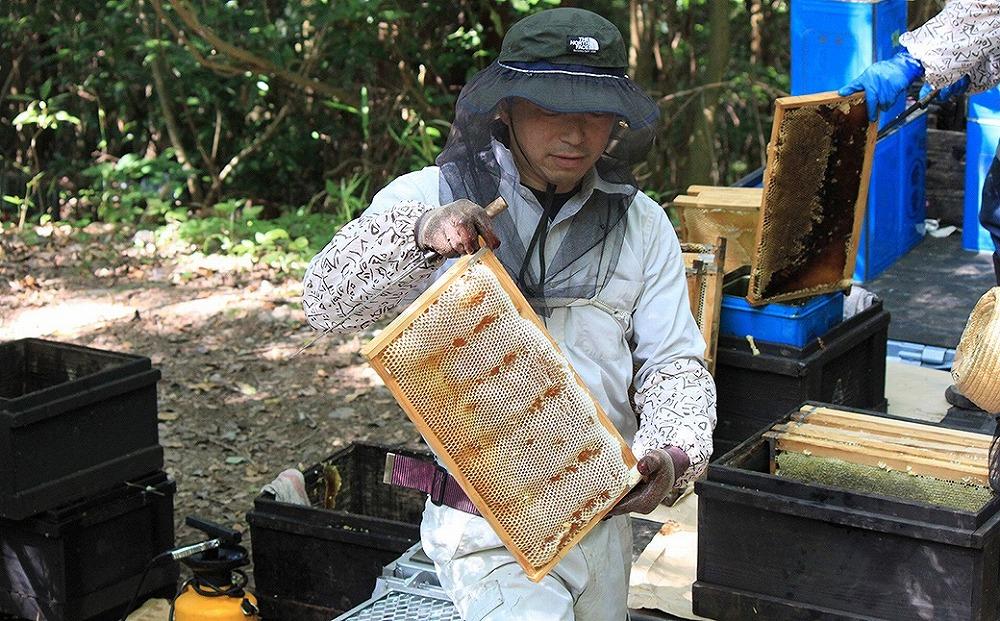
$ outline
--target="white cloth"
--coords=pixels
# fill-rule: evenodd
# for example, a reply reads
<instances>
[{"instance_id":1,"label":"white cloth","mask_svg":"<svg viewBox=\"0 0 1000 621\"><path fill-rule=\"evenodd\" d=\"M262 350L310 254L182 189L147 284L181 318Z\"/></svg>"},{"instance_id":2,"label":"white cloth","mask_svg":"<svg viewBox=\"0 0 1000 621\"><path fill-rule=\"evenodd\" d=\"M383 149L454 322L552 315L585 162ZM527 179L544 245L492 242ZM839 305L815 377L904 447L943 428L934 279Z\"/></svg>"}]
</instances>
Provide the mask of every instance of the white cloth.
<instances>
[{"instance_id":1,"label":"white cloth","mask_svg":"<svg viewBox=\"0 0 1000 621\"><path fill-rule=\"evenodd\" d=\"M628 516L616 516L599 523L538 583L531 582L486 521L480 517L428 503L421 527L421 538L424 551L435 563L439 580L466 621L624 621L627 613L626 605L632 549L631 527Z\"/></svg>"},{"instance_id":2,"label":"white cloth","mask_svg":"<svg viewBox=\"0 0 1000 621\"><path fill-rule=\"evenodd\" d=\"M1000 83L1000 0L950 0L940 13L919 28L900 36L900 43L905 46L911 55L919 60L925 69L925 78L933 87L940 88L950 85L966 75L970 77L970 94L990 89Z\"/></svg>"}]
</instances>

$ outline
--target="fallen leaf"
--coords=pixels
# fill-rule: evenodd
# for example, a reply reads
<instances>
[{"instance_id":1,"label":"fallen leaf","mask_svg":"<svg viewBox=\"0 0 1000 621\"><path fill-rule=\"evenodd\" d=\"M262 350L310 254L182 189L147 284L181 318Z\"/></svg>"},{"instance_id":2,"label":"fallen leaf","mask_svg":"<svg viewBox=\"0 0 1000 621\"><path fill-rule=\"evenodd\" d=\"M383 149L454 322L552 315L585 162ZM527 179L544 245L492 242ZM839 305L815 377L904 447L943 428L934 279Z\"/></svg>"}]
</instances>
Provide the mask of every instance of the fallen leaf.
<instances>
[{"instance_id":1,"label":"fallen leaf","mask_svg":"<svg viewBox=\"0 0 1000 621\"><path fill-rule=\"evenodd\" d=\"M226 464L231 465L237 465L245 462L247 460L241 456L230 456L225 459Z\"/></svg>"}]
</instances>

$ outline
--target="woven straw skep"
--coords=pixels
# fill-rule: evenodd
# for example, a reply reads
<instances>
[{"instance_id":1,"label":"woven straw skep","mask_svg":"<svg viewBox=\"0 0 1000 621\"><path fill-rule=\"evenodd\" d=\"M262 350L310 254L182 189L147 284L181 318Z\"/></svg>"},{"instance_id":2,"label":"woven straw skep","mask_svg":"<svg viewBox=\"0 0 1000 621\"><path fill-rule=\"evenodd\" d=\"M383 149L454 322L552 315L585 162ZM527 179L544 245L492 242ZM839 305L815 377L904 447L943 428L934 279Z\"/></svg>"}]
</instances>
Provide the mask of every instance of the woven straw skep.
<instances>
[{"instance_id":1,"label":"woven straw skep","mask_svg":"<svg viewBox=\"0 0 1000 621\"><path fill-rule=\"evenodd\" d=\"M981 297L973 310L963 333L958 347L952 369L952 374L956 388L965 396L987 412L1000 414L1000 287L995 287Z\"/></svg>"}]
</instances>

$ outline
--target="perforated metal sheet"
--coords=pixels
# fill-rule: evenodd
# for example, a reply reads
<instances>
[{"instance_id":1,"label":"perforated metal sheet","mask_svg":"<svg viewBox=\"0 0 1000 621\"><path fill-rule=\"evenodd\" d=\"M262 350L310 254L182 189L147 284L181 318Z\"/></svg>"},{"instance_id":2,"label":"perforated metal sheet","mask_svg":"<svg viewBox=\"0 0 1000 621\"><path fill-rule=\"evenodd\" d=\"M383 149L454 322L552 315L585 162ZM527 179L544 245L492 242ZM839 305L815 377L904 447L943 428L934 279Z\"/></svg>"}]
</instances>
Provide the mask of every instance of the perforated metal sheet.
<instances>
[{"instance_id":1,"label":"perforated metal sheet","mask_svg":"<svg viewBox=\"0 0 1000 621\"><path fill-rule=\"evenodd\" d=\"M422 434L533 580L539 580L637 481L634 456L547 333L493 254L487 250L461 260L363 351Z\"/></svg>"},{"instance_id":2,"label":"perforated metal sheet","mask_svg":"<svg viewBox=\"0 0 1000 621\"><path fill-rule=\"evenodd\" d=\"M393 590L338 617L335 621L462 621L461 617L451 601L416 592L400 591Z\"/></svg>"},{"instance_id":3,"label":"perforated metal sheet","mask_svg":"<svg viewBox=\"0 0 1000 621\"><path fill-rule=\"evenodd\" d=\"M863 222L875 135L875 124L868 121L864 93L840 98L834 92L814 95L777 99L764 183L764 195L756 237L747 299L753 304L795 299L848 287L853 274L858 240Z\"/></svg>"}]
</instances>

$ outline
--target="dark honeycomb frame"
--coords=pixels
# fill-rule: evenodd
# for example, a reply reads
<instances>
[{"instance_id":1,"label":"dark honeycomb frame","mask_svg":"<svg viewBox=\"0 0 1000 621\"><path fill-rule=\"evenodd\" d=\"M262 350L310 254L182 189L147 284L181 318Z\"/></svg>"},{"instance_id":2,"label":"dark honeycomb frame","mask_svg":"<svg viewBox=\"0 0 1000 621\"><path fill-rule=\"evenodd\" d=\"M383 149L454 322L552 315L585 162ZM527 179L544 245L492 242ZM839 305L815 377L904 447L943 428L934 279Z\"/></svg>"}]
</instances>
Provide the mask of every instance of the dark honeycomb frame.
<instances>
[{"instance_id":1,"label":"dark honeycomb frame","mask_svg":"<svg viewBox=\"0 0 1000 621\"><path fill-rule=\"evenodd\" d=\"M842 98L830 92L777 99L764 181L764 192L758 224L747 299L753 305L797 299L850 287L855 265L857 248L864 219L877 125L868 121L864 92Z\"/></svg>"}]
</instances>

